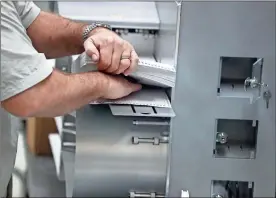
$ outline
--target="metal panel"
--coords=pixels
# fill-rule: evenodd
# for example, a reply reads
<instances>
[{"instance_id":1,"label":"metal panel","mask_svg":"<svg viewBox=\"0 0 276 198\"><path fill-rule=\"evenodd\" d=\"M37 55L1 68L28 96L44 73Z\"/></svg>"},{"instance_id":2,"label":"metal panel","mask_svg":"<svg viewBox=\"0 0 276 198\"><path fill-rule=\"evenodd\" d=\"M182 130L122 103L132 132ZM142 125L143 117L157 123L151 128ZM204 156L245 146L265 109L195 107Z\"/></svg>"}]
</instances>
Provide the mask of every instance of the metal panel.
<instances>
[{"instance_id":1,"label":"metal panel","mask_svg":"<svg viewBox=\"0 0 276 198\"><path fill-rule=\"evenodd\" d=\"M264 59L262 79L268 84L273 96L275 96L275 9L275 2L183 2L181 10L181 24L175 97L172 104L176 114L172 122L172 148L169 180L170 178L168 197L179 197L182 190L189 190L191 197L211 197L211 186L212 180L246 181L254 182L253 197L275 197L275 98L270 99L269 109L266 109L264 99L259 99L255 104L250 104L248 99L237 96L224 98L217 95L217 88L220 75L220 60L221 56L236 57L260 57ZM235 119L252 120L256 119L259 121L256 159L245 160L237 159L214 158L212 153L216 127L216 119Z\"/></svg>"},{"instance_id":2,"label":"metal panel","mask_svg":"<svg viewBox=\"0 0 276 198\"><path fill-rule=\"evenodd\" d=\"M76 147L74 185L74 197L129 197L130 191L141 193L151 193L165 194L166 174L167 143L150 142L151 140L163 136L163 132L168 130L166 126L147 126L136 124L140 121L164 121L160 118L150 118L113 116L108 106L101 105L91 106L88 105L77 111L76 122L77 126Z\"/></svg>"},{"instance_id":3,"label":"metal panel","mask_svg":"<svg viewBox=\"0 0 276 198\"><path fill-rule=\"evenodd\" d=\"M98 21L110 24L115 32L115 29L120 29L119 34L122 38L130 42L134 47L139 56L152 56L153 52L155 37L155 31L159 29L159 20L157 10L154 2L95 2L64 2L56 1L55 4L55 12L57 12L62 16L71 19L75 21L87 23L89 24L93 22ZM57 60L58 65L63 65L62 60ZM64 66L59 66L62 68ZM144 29L143 31L140 29Z\"/></svg>"},{"instance_id":4,"label":"metal panel","mask_svg":"<svg viewBox=\"0 0 276 198\"><path fill-rule=\"evenodd\" d=\"M150 29L158 29L159 25L159 21L154 2L58 2L58 9L60 14L65 17L75 20L79 21L92 22L99 21L110 24L113 28L127 28Z\"/></svg>"},{"instance_id":5,"label":"metal panel","mask_svg":"<svg viewBox=\"0 0 276 198\"><path fill-rule=\"evenodd\" d=\"M156 6L158 14L160 21L159 31L157 37L155 41L155 49L154 53L156 60L157 61L163 63L175 65L175 58L177 51L177 43L178 20L179 10L177 10L181 7L179 6L174 2L156 2Z\"/></svg>"}]
</instances>

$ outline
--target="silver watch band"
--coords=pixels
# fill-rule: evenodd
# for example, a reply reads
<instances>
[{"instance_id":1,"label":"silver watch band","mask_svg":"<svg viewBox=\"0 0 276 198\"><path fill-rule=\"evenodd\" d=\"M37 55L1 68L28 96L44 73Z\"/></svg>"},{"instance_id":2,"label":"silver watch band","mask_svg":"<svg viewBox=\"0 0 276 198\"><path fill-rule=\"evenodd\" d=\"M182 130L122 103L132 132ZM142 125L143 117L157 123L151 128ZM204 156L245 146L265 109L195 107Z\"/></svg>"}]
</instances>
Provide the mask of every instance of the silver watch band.
<instances>
[{"instance_id":1,"label":"silver watch band","mask_svg":"<svg viewBox=\"0 0 276 198\"><path fill-rule=\"evenodd\" d=\"M84 29L83 34L83 41L85 41L88 37L91 31L92 31L97 27L102 27L106 28L110 30L112 30L111 26L107 24L99 23L94 23L90 25L89 25Z\"/></svg>"}]
</instances>

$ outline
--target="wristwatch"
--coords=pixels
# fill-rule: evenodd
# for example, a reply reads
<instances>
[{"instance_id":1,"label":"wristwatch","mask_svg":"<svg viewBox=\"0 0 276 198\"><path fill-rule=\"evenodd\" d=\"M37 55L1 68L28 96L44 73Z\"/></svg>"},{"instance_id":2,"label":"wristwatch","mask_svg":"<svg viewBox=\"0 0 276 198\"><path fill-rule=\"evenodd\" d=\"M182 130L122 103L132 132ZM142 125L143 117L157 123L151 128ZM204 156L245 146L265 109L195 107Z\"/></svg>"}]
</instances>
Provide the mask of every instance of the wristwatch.
<instances>
[{"instance_id":1,"label":"wristwatch","mask_svg":"<svg viewBox=\"0 0 276 198\"><path fill-rule=\"evenodd\" d=\"M91 31L93 31L95 28L100 27L106 28L110 30L112 30L111 26L107 24L99 23L94 23L90 25L89 25L84 29L83 34L83 41L85 41L88 37Z\"/></svg>"}]
</instances>

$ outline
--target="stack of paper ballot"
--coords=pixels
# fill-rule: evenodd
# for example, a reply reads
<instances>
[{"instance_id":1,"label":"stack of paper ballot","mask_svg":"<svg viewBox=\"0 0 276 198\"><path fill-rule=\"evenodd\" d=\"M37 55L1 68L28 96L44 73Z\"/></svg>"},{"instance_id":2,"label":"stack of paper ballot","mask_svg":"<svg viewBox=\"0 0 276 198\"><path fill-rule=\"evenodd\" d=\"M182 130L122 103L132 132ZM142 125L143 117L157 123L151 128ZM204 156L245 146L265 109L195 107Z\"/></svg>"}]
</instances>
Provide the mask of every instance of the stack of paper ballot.
<instances>
[{"instance_id":1,"label":"stack of paper ballot","mask_svg":"<svg viewBox=\"0 0 276 198\"><path fill-rule=\"evenodd\" d=\"M166 108L172 108L168 97L164 89L159 89L162 88L174 87L175 83L175 78L176 74L175 67L172 65L160 63L154 61L150 61L145 59L140 59L136 71L129 75L129 77L133 78L136 82L144 85L155 86L152 88L145 86L139 91L131 94L123 98L115 100L110 100L94 101L90 104L119 104L148 106ZM96 71L97 69L96 65L89 56L86 55L86 53L82 53L74 62L75 66L73 67L78 67L80 71L84 72L87 71Z\"/></svg>"},{"instance_id":2,"label":"stack of paper ballot","mask_svg":"<svg viewBox=\"0 0 276 198\"><path fill-rule=\"evenodd\" d=\"M152 60L152 61L140 59L138 65L137 70L131 74L129 76L135 79L138 83L160 87L174 87L175 83L175 79L176 71L174 66L172 65L160 63L156 62ZM95 64L90 57L85 54L87 53L84 53L80 55L80 65L82 68L82 70L90 71L94 71L98 69L97 68Z\"/></svg>"}]
</instances>

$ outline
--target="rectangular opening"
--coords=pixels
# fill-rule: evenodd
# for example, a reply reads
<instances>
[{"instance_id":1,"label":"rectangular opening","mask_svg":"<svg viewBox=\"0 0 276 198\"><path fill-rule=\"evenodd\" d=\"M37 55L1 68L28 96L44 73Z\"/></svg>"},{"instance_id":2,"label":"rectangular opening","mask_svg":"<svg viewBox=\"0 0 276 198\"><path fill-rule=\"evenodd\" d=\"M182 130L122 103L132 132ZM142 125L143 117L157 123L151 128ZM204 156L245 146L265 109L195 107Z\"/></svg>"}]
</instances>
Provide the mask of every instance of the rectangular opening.
<instances>
[{"instance_id":1,"label":"rectangular opening","mask_svg":"<svg viewBox=\"0 0 276 198\"><path fill-rule=\"evenodd\" d=\"M211 193L211 197L214 198L222 197L235 198L253 198L254 186L254 182L234 181L229 181L216 180L212 181Z\"/></svg>"},{"instance_id":2,"label":"rectangular opening","mask_svg":"<svg viewBox=\"0 0 276 198\"><path fill-rule=\"evenodd\" d=\"M254 159L256 154L257 146L257 141L258 121L252 120L243 120L221 119L216 120L217 125L215 133L215 147L213 151L214 157L219 158L227 158L248 159Z\"/></svg>"},{"instance_id":3,"label":"rectangular opening","mask_svg":"<svg viewBox=\"0 0 276 198\"><path fill-rule=\"evenodd\" d=\"M170 118L175 116L175 114L172 108L168 108L156 107L148 106L130 105L124 105L114 104L110 104L109 106L112 114L115 116L127 116L146 117L159 117L166 118L164 117Z\"/></svg>"},{"instance_id":4,"label":"rectangular opening","mask_svg":"<svg viewBox=\"0 0 276 198\"><path fill-rule=\"evenodd\" d=\"M244 86L246 79L250 78L250 79L255 77L259 81L261 82L263 59L261 58L239 57L220 57L220 72L219 85L217 91L218 96L223 97L232 97L251 98L253 93L255 95L258 90L249 88L246 92Z\"/></svg>"}]
</instances>

